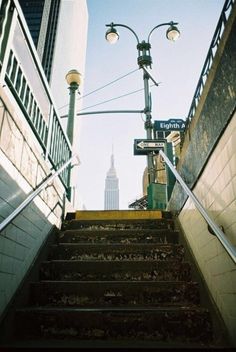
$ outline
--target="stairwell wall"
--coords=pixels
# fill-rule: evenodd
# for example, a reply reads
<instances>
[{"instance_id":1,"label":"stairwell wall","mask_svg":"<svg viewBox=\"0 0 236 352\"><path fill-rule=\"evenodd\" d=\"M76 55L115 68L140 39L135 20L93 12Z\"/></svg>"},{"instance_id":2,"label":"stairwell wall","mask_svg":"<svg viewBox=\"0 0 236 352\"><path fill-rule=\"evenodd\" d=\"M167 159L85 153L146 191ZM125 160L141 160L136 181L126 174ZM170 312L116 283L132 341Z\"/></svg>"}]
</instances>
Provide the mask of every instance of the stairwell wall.
<instances>
[{"instance_id":1,"label":"stairwell wall","mask_svg":"<svg viewBox=\"0 0 236 352\"><path fill-rule=\"evenodd\" d=\"M236 28L236 12L234 7L234 11L216 55L193 120L184 143L179 163L178 170L185 181L218 225L223 226L225 234L232 244L236 246L236 118L235 105L236 99L236 45L234 36ZM176 183L168 208L178 213L178 217L185 234L188 243L205 280L214 301L224 321L232 341L236 347L236 267L231 259L217 238L208 232L207 224L193 204L191 200L187 198L180 186Z\"/></svg>"},{"instance_id":2,"label":"stairwell wall","mask_svg":"<svg viewBox=\"0 0 236 352\"><path fill-rule=\"evenodd\" d=\"M59 179L56 179L10 224L0 234L0 321L3 316L8 306L16 291L36 257L48 234L54 225L59 226L61 221L64 188ZM0 222L7 217L46 176L50 173L50 164L44 159L41 147L34 136L19 107L11 102L11 95L6 86L0 90L0 207Z\"/></svg>"},{"instance_id":3,"label":"stairwell wall","mask_svg":"<svg viewBox=\"0 0 236 352\"><path fill-rule=\"evenodd\" d=\"M179 219L186 237L213 298L220 312L234 344L236 345L236 269L235 265L217 238L209 233L206 223L190 199L188 199L179 215ZM236 115L234 116L218 144L197 184L194 188L193 192L201 201L204 207L207 209L218 225L223 226L226 235L232 244L236 245L236 155Z\"/></svg>"}]
</instances>

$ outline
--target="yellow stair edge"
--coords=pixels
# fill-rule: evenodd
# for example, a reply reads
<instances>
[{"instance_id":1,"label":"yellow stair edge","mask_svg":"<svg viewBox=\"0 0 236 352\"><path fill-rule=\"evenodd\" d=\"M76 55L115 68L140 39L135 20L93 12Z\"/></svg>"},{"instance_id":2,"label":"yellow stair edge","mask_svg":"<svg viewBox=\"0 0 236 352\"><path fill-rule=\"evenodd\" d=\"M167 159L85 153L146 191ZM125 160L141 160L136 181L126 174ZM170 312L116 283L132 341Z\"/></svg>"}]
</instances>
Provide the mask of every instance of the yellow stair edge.
<instances>
[{"instance_id":1,"label":"yellow stair edge","mask_svg":"<svg viewBox=\"0 0 236 352\"><path fill-rule=\"evenodd\" d=\"M163 218L162 213L162 211L158 210L109 210L101 211L94 210L90 211L76 211L75 215L75 219L78 220L131 220L138 219L136 220L155 219L161 219Z\"/></svg>"}]
</instances>

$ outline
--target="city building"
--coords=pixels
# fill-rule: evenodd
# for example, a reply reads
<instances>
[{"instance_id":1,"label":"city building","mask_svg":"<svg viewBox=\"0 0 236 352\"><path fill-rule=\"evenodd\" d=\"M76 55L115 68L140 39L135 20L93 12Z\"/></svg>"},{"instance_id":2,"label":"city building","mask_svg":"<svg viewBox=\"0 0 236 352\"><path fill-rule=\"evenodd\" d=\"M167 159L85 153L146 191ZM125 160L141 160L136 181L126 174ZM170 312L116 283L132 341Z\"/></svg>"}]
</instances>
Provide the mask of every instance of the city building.
<instances>
[{"instance_id":1,"label":"city building","mask_svg":"<svg viewBox=\"0 0 236 352\"><path fill-rule=\"evenodd\" d=\"M19 0L19 1L27 23L33 40L39 56L41 60L44 71L48 81L50 81L52 69L52 65L55 48L56 33L57 33L59 14L61 0Z\"/></svg>"},{"instance_id":2,"label":"city building","mask_svg":"<svg viewBox=\"0 0 236 352\"><path fill-rule=\"evenodd\" d=\"M116 170L114 164L114 156L112 152L111 159L111 164L106 177L105 182L104 203L104 209L107 210L118 210L119 208L119 180L116 174Z\"/></svg>"},{"instance_id":3,"label":"city building","mask_svg":"<svg viewBox=\"0 0 236 352\"><path fill-rule=\"evenodd\" d=\"M54 101L60 116L66 116L68 113L69 93L67 84L65 78L66 74L72 69L78 70L84 78L86 54L88 21L88 17L87 0L20 0L19 2L34 43L46 77L49 83ZM76 166L72 171L71 180L73 192L73 203L75 208L80 206L79 201L78 169ZM79 118L75 118L74 124L73 151L77 153L78 148L80 125ZM60 120L65 131L67 124L67 117ZM77 100L77 110L81 109L82 100ZM83 93L83 85L78 88L82 96Z\"/></svg>"},{"instance_id":4,"label":"city building","mask_svg":"<svg viewBox=\"0 0 236 352\"><path fill-rule=\"evenodd\" d=\"M84 76L86 53L88 21L88 17L87 0L19 0L20 5L43 67L47 79L50 85L54 99L58 108L64 107L62 114L67 112L68 98L68 93L65 81L65 77L68 71L72 69L77 69ZM80 93L83 88L80 87Z\"/></svg>"}]
</instances>

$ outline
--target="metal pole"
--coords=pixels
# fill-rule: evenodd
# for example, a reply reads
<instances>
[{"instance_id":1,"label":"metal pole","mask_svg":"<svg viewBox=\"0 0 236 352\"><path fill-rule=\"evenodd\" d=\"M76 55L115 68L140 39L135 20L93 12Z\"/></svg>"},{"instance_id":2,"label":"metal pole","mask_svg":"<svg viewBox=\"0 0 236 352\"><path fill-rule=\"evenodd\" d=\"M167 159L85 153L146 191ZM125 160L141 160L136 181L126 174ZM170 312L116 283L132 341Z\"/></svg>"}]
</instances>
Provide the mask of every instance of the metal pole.
<instances>
[{"instance_id":1,"label":"metal pole","mask_svg":"<svg viewBox=\"0 0 236 352\"><path fill-rule=\"evenodd\" d=\"M152 63L152 59L150 53L151 46L150 41L150 37L154 30L162 26L170 26L167 32L167 38L174 41L179 37L179 30L175 27L178 23L172 21L167 23L163 23L156 26L150 31L147 42L144 41L140 42L138 37L134 30L128 26L123 24L112 23L105 25L110 28L106 33L106 38L109 42L114 43L119 39L119 35L114 27L122 27L126 28L132 32L135 37L137 41L138 56L137 60L139 67L143 69L144 90L145 94L145 108L144 112L146 116L145 127L147 135L147 139L153 139L152 133L151 110L151 102L149 90L149 77L157 87L159 85L156 81L148 71L146 67L151 67ZM150 152L147 156L148 176L148 180L149 184L155 183L155 173L153 159L153 153ZM113 33L113 40L108 36ZM172 32L173 36L170 35Z\"/></svg>"},{"instance_id":2,"label":"metal pole","mask_svg":"<svg viewBox=\"0 0 236 352\"><path fill-rule=\"evenodd\" d=\"M144 71L143 78L144 82L145 102L145 107L144 111L146 116L145 127L146 132L147 136L147 139L152 139L152 126L151 117L152 119L151 112L150 96L149 89L149 75L145 72ZM149 184L155 182L155 178L153 160L153 155L151 151L147 156L148 176Z\"/></svg>"},{"instance_id":3,"label":"metal pole","mask_svg":"<svg viewBox=\"0 0 236 352\"><path fill-rule=\"evenodd\" d=\"M118 113L116 114L125 113L129 113L133 114L138 113L144 113L144 110L102 110L100 111L96 111L84 112L80 112L75 115L78 116L90 115L97 114L111 114ZM59 117L62 118L66 118L69 116L67 115L63 115Z\"/></svg>"},{"instance_id":4,"label":"metal pole","mask_svg":"<svg viewBox=\"0 0 236 352\"><path fill-rule=\"evenodd\" d=\"M72 82L69 87L70 94L69 107L68 117L67 124L67 135L72 147L72 152L73 150L73 144L74 126L74 122L76 114L76 92L79 86L76 82ZM71 201L72 197L71 178L71 165L69 165L68 170L68 189L67 196L69 201Z\"/></svg>"},{"instance_id":5,"label":"metal pole","mask_svg":"<svg viewBox=\"0 0 236 352\"><path fill-rule=\"evenodd\" d=\"M77 83L74 82L70 84L69 89L70 93L69 108L67 126L67 132L68 138L72 146L73 146L73 142L74 126L74 121L76 114L76 108L75 110L76 104L75 105L76 99L76 92L78 88L79 87Z\"/></svg>"}]
</instances>

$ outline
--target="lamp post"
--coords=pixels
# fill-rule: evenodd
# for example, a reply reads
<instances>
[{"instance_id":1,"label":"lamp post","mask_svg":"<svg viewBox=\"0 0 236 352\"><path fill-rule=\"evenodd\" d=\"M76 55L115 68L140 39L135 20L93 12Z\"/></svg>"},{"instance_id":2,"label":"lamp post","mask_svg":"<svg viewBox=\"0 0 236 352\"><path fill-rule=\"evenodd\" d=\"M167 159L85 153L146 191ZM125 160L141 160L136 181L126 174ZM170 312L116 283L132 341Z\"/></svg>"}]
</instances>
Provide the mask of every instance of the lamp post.
<instances>
[{"instance_id":1,"label":"lamp post","mask_svg":"<svg viewBox=\"0 0 236 352\"><path fill-rule=\"evenodd\" d=\"M78 89L81 82L81 75L77 70L73 69L68 72L66 76L66 80L69 86L70 98L69 104L69 108L67 124L67 135L72 146L73 146L74 123L74 121L76 114L76 93Z\"/></svg>"},{"instance_id":2,"label":"lamp post","mask_svg":"<svg viewBox=\"0 0 236 352\"><path fill-rule=\"evenodd\" d=\"M149 90L149 79L151 79L157 86L158 84L151 75L147 69L148 67L151 68L152 63L152 59L150 53L151 46L150 42L150 38L154 30L160 27L164 26L168 26L166 33L167 40L176 41L180 34L179 30L176 26L178 23L172 21L167 23L163 23L156 26L151 30L148 36L148 40L140 42L139 38L133 29L128 26L123 24L119 24L111 23L106 25L106 27L109 27L107 31L105 36L107 41L111 44L115 44L119 38L119 34L115 27L123 27L127 29L132 32L135 37L137 41L137 45L138 55L137 62L140 68L144 69L143 70L144 92L145 104L144 112L146 117L144 127L146 131L147 139L152 139L152 134L153 128L151 112L151 96ZM153 161L153 153L151 152L147 154L148 177L149 184L155 182L155 175Z\"/></svg>"},{"instance_id":3,"label":"lamp post","mask_svg":"<svg viewBox=\"0 0 236 352\"><path fill-rule=\"evenodd\" d=\"M70 98L69 103L69 107L67 125L67 135L73 150L73 144L74 126L74 122L76 114L76 93L78 89L81 82L81 75L77 70L73 69L67 73L67 74L65 78L69 86ZM71 172L72 168L71 163L68 168L68 191L67 196L70 201L71 201Z\"/></svg>"}]
</instances>

